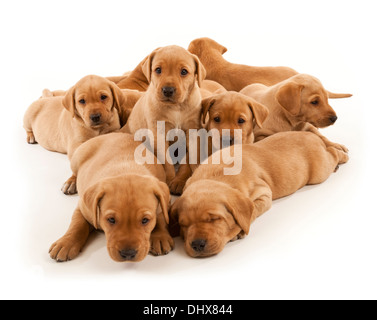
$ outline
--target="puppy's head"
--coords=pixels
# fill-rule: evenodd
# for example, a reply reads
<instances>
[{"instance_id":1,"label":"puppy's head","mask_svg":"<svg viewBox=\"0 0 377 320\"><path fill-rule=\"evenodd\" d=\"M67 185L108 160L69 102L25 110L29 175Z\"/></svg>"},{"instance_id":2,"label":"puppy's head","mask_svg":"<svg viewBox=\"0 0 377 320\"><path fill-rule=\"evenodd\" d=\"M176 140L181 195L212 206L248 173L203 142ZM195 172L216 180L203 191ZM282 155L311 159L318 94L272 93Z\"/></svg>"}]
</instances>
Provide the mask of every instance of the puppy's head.
<instances>
[{"instance_id":1,"label":"puppy's head","mask_svg":"<svg viewBox=\"0 0 377 320\"><path fill-rule=\"evenodd\" d=\"M114 113L114 108L121 114L122 106L125 102L125 99L120 89L115 84L104 78L92 75L82 79L73 87L67 92L63 100L63 105L72 115L72 116L82 120L87 128L99 129L109 124L113 121Z\"/></svg>"},{"instance_id":2,"label":"puppy's head","mask_svg":"<svg viewBox=\"0 0 377 320\"><path fill-rule=\"evenodd\" d=\"M318 128L324 128L334 124L337 120L337 116L335 112L328 102L328 98L345 98L353 95L347 94L335 94L325 90L320 81L314 77L307 75L301 74L291 78L283 85L282 85L277 93L276 98L280 105L298 120L308 122Z\"/></svg>"},{"instance_id":3,"label":"puppy's head","mask_svg":"<svg viewBox=\"0 0 377 320\"><path fill-rule=\"evenodd\" d=\"M204 58L205 60L205 54L212 51L218 53L222 55L227 52L227 48L221 45L215 41L209 38L200 38L192 41L189 46L188 51L196 55L200 58Z\"/></svg>"},{"instance_id":4,"label":"puppy's head","mask_svg":"<svg viewBox=\"0 0 377 320\"><path fill-rule=\"evenodd\" d=\"M150 248L150 235L156 225L156 216L160 206L167 222L169 222L168 207L170 200L170 194L169 189L166 184L153 177L148 176L130 175L117 177L104 180L88 189L83 196L82 200L90 215L91 219L90 223L96 228L104 231L107 239L107 246L110 257L117 262L138 262L144 259L148 255Z\"/></svg>"},{"instance_id":5,"label":"puppy's head","mask_svg":"<svg viewBox=\"0 0 377 320\"><path fill-rule=\"evenodd\" d=\"M142 68L144 74L150 83L150 88L158 101L164 104L181 104L188 100L197 82L200 88L202 82L205 78L206 72L203 66L197 57L181 47L175 46L170 46L157 49L151 53L144 63Z\"/></svg>"},{"instance_id":6,"label":"puppy's head","mask_svg":"<svg viewBox=\"0 0 377 320\"><path fill-rule=\"evenodd\" d=\"M183 196L174 203L171 209L171 216L178 221L181 228L181 234L185 243L185 249L188 255L192 257L207 257L220 253L228 242L236 238L242 232L248 234L252 219L254 208L253 203L240 192L223 183L210 180L200 180L188 186L184 192Z\"/></svg>"},{"instance_id":7,"label":"puppy's head","mask_svg":"<svg viewBox=\"0 0 377 320\"><path fill-rule=\"evenodd\" d=\"M253 99L242 94L234 92L227 92L210 97L202 101L202 123L205 124L208 113L209 115L207 129L210 130L215 129L219 130L220 137L223 141L227 139L230 145L234 144L235 140L234 129L242 129L242 143L254 140L253 131L255 122L260 128L266 119L269 112L267 108ZM224 137L223 129L231 130L229 132L229 137Z\"/></svg>"}]
</instances>

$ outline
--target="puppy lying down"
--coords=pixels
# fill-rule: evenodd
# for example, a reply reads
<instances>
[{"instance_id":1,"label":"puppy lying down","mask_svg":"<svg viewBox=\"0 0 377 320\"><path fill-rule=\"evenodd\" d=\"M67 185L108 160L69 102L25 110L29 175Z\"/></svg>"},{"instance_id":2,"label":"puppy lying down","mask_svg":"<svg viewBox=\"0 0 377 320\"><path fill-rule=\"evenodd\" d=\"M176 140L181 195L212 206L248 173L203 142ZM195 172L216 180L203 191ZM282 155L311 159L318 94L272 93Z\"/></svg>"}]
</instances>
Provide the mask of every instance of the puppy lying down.
<instances>
[{"instance_id":1,"label":"puppy lying down","mask_svg":"<svg viewBox=\"0 0 377 320\"><path fill-rule=\"evenodd\" d=\"M71 224L66 234L51 246L50 251L51 258L61 262L74 259L85 245L91 231L95 229L102 230L106 234L108 252L112 259L119 262L127 261L136 262L143 260L149 252L155 255L167 254L173 249L174 243L167 229L170 194L166 181L165 171L162 165L140 165L135 162L134 156L135 150L140 144L134 141L133 136L122 133L113 133L92 139L78 148L72 159L71 165L73 172L77 177L77 187L80 198L78 206L73 215Z\"/></svg>"},{"instance_id":2,"label":"puppy lying down","mask_svg":"<svg viewBox=\"0 0 377 320\"><path fill-rule=\"evenodd\" d=\"M228 242L243 237L249 233L251 223L265 212L271 208L272 201L292 194L304 186L322 183L342 164L348 162L348 156L343 150L332 147L327 147L320 137L310 132L285 132L276 134L256 144L242 146L242 172L238 175L224 175L224 168L229 168L233 164L211 164L211 160L216 154L212 155L208 165L201 165L194 173L187 183L182 197L175 202L171 210L172 218L178 220L185 243L185 250L191 257L204 257L219 254ZM235 147L230 147L233 153Z\"/></svg>"}]
</instances>

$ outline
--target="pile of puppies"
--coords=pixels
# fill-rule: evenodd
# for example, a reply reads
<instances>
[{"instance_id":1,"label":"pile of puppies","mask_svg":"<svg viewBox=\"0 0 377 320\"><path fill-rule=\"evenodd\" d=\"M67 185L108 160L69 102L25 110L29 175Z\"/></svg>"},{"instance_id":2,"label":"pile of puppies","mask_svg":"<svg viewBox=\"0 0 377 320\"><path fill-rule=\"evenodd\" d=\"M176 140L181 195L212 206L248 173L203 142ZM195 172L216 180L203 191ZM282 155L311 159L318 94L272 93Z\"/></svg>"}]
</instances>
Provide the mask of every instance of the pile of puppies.
<instances>
[{"instance_id":1,"label":"pile of puppies","mask_svg":"<svg viewBox=\"0 0 377 320\"><path fill-rule=\"evenodd\" d=\"M79 194L80 198L67 233L50 247L50 257L60 262L71 260L78 256L92 231L96 229L105 232L109 254L114 261L141 261L150 253L154 255L168 254L173 248L175 232L178 226L184 240L187 253L193 257L211 256L220 252L228 242L242 238L248 234L251 223L270 208L273 200L289 195L308 184L322 183L342 164L348 161L347 148L325 138L317 129L333 125L338 117L328 103L328 98L350 98L351 94L335 94L325 90L318 79L284 67L254 67L230 63L223 58L226 48L209 38L203 38L192 41L187 50L177 46L158 48L149 55L131 72L119 77L104 78L96 76L85 77L67 91L43 91L42 97L30 106L23 119L29 145L37 142L47 150L68 154L73 174L62 187L64 194ZM157 138L157 121L165 121L165 134L176 127L186 132L192 129L228 129L230 145L234 143L236 129L242 130L242 169L240 175L226 176L222 171L230 165L224 161L219 164L181 164L177 172L171 161L157 162L157 149L144 151L155 159L155 164L138 165L133 154L142 143L134 140L134 134L140 129L150 129ZM183 195L171 206L171 194ZM229 150L234 152L237 145L232 145Z\"/></svg>"}]
</instances>

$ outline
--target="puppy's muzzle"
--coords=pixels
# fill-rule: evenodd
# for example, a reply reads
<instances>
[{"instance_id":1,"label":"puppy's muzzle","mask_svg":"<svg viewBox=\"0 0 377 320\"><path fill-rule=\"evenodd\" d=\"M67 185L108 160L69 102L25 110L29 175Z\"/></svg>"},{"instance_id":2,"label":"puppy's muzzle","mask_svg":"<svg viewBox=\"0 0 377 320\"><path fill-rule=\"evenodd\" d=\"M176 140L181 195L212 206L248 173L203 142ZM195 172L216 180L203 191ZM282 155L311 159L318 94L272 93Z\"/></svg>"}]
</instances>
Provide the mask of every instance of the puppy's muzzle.
<instances>
[{"instance_id":1,"label":"puppy's muzzle","mask_svg":"<svg viewBox=\"0 0 377 320\"><path fill-rule=\"evenodd\" d=\"M329 119L331 123L335 123L337 121L338 117L336 116L331 116Z\"/></svg>"},{"instance_id":2,"label":"puppy's muzzle","mask_svg":"<svg viewBox=\"0 0 377 320\"><path fill-rule=\"evenodd\" d=\"M135 259L138 252L137 250L133 249L126 249L119 251L119 253L121 257L124 261L131 261Z\"/></svg>"},{"instance_id":3,"label":"puppy's muzzle","mask_svg":"<svg viewBox=\"0 0 377 320\"><path fill-rule=\"evenodd\" d=\"M171 98L175 95L176 91L176 88L172 87L163 87L162 90L163 95L167 98Z\"/></svg>"},{"instance_id":4,"label":"puppy's muzzle","mask_svg":"<svg viewBox=\"0 0 377 320\"><path fill-rule=\"evenodd\" d=\"M100 113L96 113L98 114L91 114L90 117L89 117L93 125L97 125L100 124L102 116Z\"/></svg>"},{"instance_id":5,"label":"puppy's muzzle","mask_svg":"<svg viewBox=\"0 0 377 320\"><path fill-rule=\"evenodd\" d=\"M199 253L203 252L207 244L207 241L203 239L195 239L191 244L191 246L195 252Z\"/></svg>"}]
</instances>

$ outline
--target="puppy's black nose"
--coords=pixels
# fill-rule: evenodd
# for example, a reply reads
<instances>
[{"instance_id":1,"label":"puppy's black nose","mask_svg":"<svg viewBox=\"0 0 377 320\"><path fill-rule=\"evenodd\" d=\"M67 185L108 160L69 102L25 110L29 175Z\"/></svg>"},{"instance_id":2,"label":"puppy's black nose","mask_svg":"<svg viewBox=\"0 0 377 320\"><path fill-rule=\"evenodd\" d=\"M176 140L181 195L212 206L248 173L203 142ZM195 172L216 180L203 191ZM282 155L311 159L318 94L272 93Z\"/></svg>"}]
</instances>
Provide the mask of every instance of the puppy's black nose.
<instances>
[{"instance_id":1,"label":"puppy's black nose","mask_svg":"<svg viewBox=\"0 0 377 320\"><path fill-rule=\"evenodd\" d=\"M337 120L338 119L337 116L332 116L329 118L332 123L335 123Z\"/></svg>"},{"instance_id":2,"label":"puppy's black nose","mask_svg":"<svg viewBox=\"0 0 377 320\"><path fill-rule=\"evenodd\" d=\"M162 91L165 97L169 98L173 96L175 93L176 89L173 87L164 87L163 86Z\"/></svg>"},{"instance_id":3,"label":"puppy's black nose","mask_svg":"<svg viewBox=\"0 0 377 320\"><path fill-rule=\"evenodd\" d=\"M131 260L135 259L136 255L137 255L138 251L133 249L125 249L127 250L123 250L119 251L120 256L125 260L127 261L131 261Z\"/></svg>"},{"instance_id":4,"label":"puppy's black nose","mask_svg":"<svg viewBox=\"0 0 377 320\"><path fill-rule=\"evenodd\" d=\"M202 252L205 248L207 243L206 240L202 239L196 239L198 240L194 240L191 244L191 247L197 252Z\"/></svg>"},{"instance_id":5,"label":"puppy's black nose","mask_svg":"<svg viewBox=\"0 0 377 320\"><path fill-rule=\"evenodd\" d=\"M94 123L99 123L101 119L101 114L93 114L91 115L90 116L90 120Z\"/></svg>"}]
</instances>

